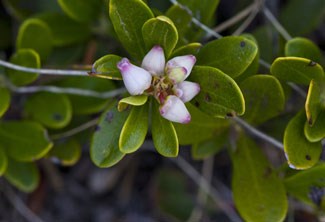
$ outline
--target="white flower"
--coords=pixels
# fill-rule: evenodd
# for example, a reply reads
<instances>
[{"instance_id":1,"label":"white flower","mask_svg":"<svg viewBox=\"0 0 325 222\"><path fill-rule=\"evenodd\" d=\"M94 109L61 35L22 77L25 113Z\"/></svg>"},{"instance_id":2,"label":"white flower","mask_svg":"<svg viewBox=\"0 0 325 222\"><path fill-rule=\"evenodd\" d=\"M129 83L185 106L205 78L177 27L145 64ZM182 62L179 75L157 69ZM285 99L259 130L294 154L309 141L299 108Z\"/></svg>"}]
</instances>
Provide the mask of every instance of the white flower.
<instances>
[{"instance_id":1,"label":"white flower","mask_svg":"<svg viewBox=\"0 0 325 222\"><path fill-rule=\"evenodd\" d=\"M190 74L196 61L195 56L189 55L174 57L166 63L163 49L159 46L155 46L147 53L142 62L141 68L131 64L127 58L123 58L118 64L117 66L121 73L126 88L131 95L139 95L145 93L154 96L160 104L160 114L165 118L171 121L181 123L190 123L191 117L184 103L189 101L199 93L200 89L199 84L187 81L184 81Z\"/></svg>"}]
</instances>

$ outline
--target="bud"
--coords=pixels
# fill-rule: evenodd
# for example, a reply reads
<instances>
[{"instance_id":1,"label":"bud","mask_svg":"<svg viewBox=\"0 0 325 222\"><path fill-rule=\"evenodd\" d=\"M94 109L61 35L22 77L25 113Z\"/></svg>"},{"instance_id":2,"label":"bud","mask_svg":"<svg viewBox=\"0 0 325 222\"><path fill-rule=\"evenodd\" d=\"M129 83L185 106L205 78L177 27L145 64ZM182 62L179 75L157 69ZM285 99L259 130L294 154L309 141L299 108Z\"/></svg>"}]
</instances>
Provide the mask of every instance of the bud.
<instances>
[{"instance_id":1,"label":"bud","mask_svg":"<svg viewBox=\"0 0 325 222\"><path fill-rule=\"evenodd\" d=\"M172 69L176 67L182 67L186 69L186 73L182 81L186 79L189 75L191 72L194 65L196 61L196 57L192 55L184 55L186 56L181 56L175 57L167 62L166 66L167 72L168 74L168 70Z\"/></svg>"},{"instance_id":2,"label":"bud","mask_svg":"<svg viewBox=\"0 0 325 222\"><path fill-rule=\"evenodd\" d=\"M153 75L162 75L164 74L165 62L165 58L163 49L160 46L156 45L147 53L142 62L142 63L141 67L148 71L149 72Z\"/></svg>"},{"instance_id":3,"label":"bud","mask_svg":"<svg viewBox=\"0 0 325 222\"><path fill-rule=\"evenodd\" d=\"M200 88L199 84L192 82L186 81L184 81L180 83L176 86L176 94L184 103L189 101L193 98L200 92Z\"/></svg>"},{"instance_id":4,"label":"bud","mask_svg":"<svg viewBox=\"0 0 325 222\"><path fill-rule=\"evenodd\" d=\"M185 105L182 101L181 99L176 96L172 95L168 96L163 105L159 108L160 112L161 115L166 119L174 122L181 123L185 124L190 122L191 121L191 117Z\"/></svg>"}]
</instances>

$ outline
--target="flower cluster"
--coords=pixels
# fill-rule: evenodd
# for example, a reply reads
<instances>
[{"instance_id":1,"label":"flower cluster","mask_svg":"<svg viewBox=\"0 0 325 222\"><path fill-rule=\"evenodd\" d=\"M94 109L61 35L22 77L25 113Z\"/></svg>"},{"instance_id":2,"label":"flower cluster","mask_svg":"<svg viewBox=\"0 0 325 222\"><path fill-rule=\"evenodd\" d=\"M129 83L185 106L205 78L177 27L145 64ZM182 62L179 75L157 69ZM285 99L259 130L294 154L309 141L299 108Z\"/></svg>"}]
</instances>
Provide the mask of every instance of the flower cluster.
<instances>
[{"instance_id":1,"label":"flower cluster","mask_svg":"<svg viewBox=\"0 0 325 222\"><path fill-rule=\"evenodd\" d=\"M173 58L166 63L163 49L159 46L154 46L143 59L141 67L136 66L130 63L130 62L127 58L123 58L117 65L122 75L125 86L128 91L131 95L138 95L145 94L154 96L160 105L159 109L162 116L171 121L181 123L190 123L191 117L184 103L189 101L200 92L200 86L196 83L184 81L190 74L196 60L195 56L191 55L178 56Z\"/></svg>"}]
</instances>

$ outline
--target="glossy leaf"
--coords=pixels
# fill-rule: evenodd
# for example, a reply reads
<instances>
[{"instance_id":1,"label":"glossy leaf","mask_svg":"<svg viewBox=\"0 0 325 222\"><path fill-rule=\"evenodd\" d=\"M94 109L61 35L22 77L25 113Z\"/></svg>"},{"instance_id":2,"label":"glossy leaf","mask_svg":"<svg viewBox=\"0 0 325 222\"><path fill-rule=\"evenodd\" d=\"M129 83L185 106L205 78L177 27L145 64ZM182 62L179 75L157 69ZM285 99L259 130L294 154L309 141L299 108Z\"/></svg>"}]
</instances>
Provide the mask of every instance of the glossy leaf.
<instances>
[{"instance_id":1,"label":"glossy leaf","mask_svg":"<svg viewBox=\"0 0 325 222\"><path fill-rule=\"evenodd\" d=\"M233 168L232 188L235 204L240 214L245 221L263 222L267 221L272 222L284 220L287 212L288 206L286 192L282 183L273 170L258 146L246 136L242 135L238 141L236 149L232 154Z\"/></svg>"},{"instance_id":2,"label":"glossy leaf","mask_svg":"<svg viewBox=\"0 0 325 222\"><path fill-rule=\"evenodd\" d=\"M62 128L69 124L72 117L72 111L71 104L67 96L62 94L55 94L47 92L41 92L31 96L27 101L25 105L25 110L28 116L44 125L45 126L51 128L56 128L54 129Z\"/></svg>"},{"instance_id":3,"label":"glossy leaf","mask_svg":"<svg viewBox=\"0 0 325 222\"><path fill-rule=\"evenodd\" d=\"M318 189L323 189L325 186L325 164L323 163L322 163L310 169L298 172L292 176L289 177L285 179L284 183L287 189L288 193L296 198L308 203L311 204L319 205L321 200L322 196L315 196L320 199L316 199L312 198L315 197L314 192Z\"/></svg>"},{"instance_id":4,"label":"glossy leaf","mask_svg":"<svg viewBox=\"0 0 325 222\"><path fill-rule=\"evenodd\" d=\"M271 67L271 74L278 78L279 80L297 83L300 84L308 85L312 79L318 80L324 77L323 69L320 65L310 60L302 58L296 57L278 57L273 63Z\"/></svg>"},{"instance_id":5,"label":"glossy leaf","mask_svg":"<svg viewBox=\"0 0 325 222\"><path fill-rule=\"evenodd\" d=\"M62 80L57 82L58 86L66 88L75 88L95 91L99 92L107 92L111 90L115 89L114 82L106 79L78 76L73 77L66 77ZM112 100L108 99L104 99L92 97L75 95L67 95L71 103L73 112L75 114L90 114L97 113L103 110L108 104Z\"/></svg>"},{"instance_id":6,"label":"glossy leaf","mask_svg":"<svg viewBox=\"0 0 325 222\"><path fill-rule=\"evenodd\" d=\"M81 147L78 141L73 139L69 139L71 140L56 143L51 150L48 155L49 157L54 158L60 161L60 163L64 166L69 166L73 165L80 159L81 153Z\"/></svg>"},{"instance_id":7,"label":"glossy leaf","mask_svg":"<svg viewBox=\"0 0 325 222\"><path fill-rule=\"evenodd\" d=\"M232 78L225 74L221 71L215 68L203 66L196 66L193 70L190 76L190 80L199 84L201 88L200 93L192 100L192 104L196 106L202 111L210 115L223 118L227 116L240 115L244 114L245 108L245 103L242 92L238 86Z\"/></svg>"},{"instance_id":8,"label":"glossy leaf","mask_svg":"<svg viewBox=\"0 0 325 222\"><path fill-rule=\"evenodd\" d=\"M320 24L324 15L325 3L323 0L311 0L307 1L303 0L290 0L285 6L281 12L280 17L280 22L286 29L291 35L296 36L307 34L317 27L316 26Z\"/></svg>"},{"instance_id":9,"label":"glossy leaf","mask_svg":"<svg viewBox=\"0 0 325 222\"><path fill-rule=\"evenodd\" d=\"M8 162L8 167L4 175L7 180L13 185L20 190L24 192L30 192L34 191L37 187L40 181L40 174L38 169L35 163L34 162L28 163L30 162L19 162L13 159L9 159Z\"/></svg>"},{"instance_id":10,"label":"glossy leaf","mask_svg":"<svg viewBox=\"0 0 325 222\"><path fill-rule=\"evenodd\" d=\"M0 149L0 178L3 175L7 168L8 164L8 159L6 154L3 148L1 146Z\"/></svg>"},{"instance_id":11,"label":"glossy leaf","mask_svg":"<svg viewBox=\"0 0 325 222\"><path fill-rule=\"evenodd\" d=\"M304 126L306 119L305 113L301 111L289 122L285 131L284 138L284 149L288 163L291 168L298 169L307 169L315 165L318 161L320 157L322 150L322 146L320 142L312 143L307 140L304 134Z\"/></svg>"},{"instance_id":12,"label":"glossy leaf","mask_svg":"<svg viewBox=\"0 0 325 222\"><path fill-rule=\"evenodd\" d=\"M58 13L43 13L37 16L37 17L47 24L51 31L53 38L53 45L56 46L68 46L66 45L81 43L85 41L89 38L91 34L90 29L86 24L77 22L62 14Z\"/></svg>"},{"instance_id":13,"label":"glossy leaf","mask_svg":"<svg viewBox=\"0 0 325 222\"><path fill-rule=\"evenodd\" d=\"M104 6L102 0L58 0L58 2L64 12L72 18L79 22L88 22L94 20L100 15L101 9Z\"/></svg>"},{"instance_id":14,"label":"glossy leaf","mask_svg":"<svg viewBox=\"0 0 325 222\"><path fill-rule=\"evenodd\" d=\"M21 66L33 68L40 68L41 64L40 63L40 58L37 52L31 49L20 49L10 58L10 62ZM28 73L11 69L6 69L6 73L10 80L13 84L19 86L28 84L33 82L38 78L39 74L37 73Z\"/></svg>"},{"instance_id":15,"label":"glossy leaf","mask_svg":"<svg viewBox=\"0 0 325 222\"><path fill-rule=\"evenodd\" d=\"M244 95L246 111L243 117L247 122L258 125L278 115L283 111L285 103L285 98L284 93L282 87L280 83L274 76L266 75L257 75L250 77L240 83L240 87Z\"/></svg>"},{"instance_id":16,"label":"glossy leaf","mask_svg":"<svg viewBox=\"0 0 325 222\"><path fill-rule=\"evenodd\" d=\"M312 80L310 83L308 92L305 105L307 120L310 126L313 126L321 110L325 109L325 82L323 81L318 81Z\"/></svg>"},{"instance_id":17,"label":"glossy leaf","mask_svg":"<svg viewBox=\"0 0 325 222\"><path fill-rule=\"evenodd\" d=\"M316 120L315 121L313 126L309 125L308 122L305 123L304 130L305 135L307 139L311 142L316 142L321 141L324 137L325 139L325 109L322 109L319 114Z\"/></svg>"},{"instance_id":18,"label":"glossy leaf","mask_svg":"<svg viewBox=\"0 0 325 222\"><path fill-rule=\"evenodd\" d=\"M130 153L134 152L138 149L140 148L144 141L148 130L149 110L149 103L144 104L146 105L138 106L134 106L132 107L129 115L121 131L119 141L119 147L121 152L126 153Z\"/></svg>"},{"instance_id":19,"label":"glossy leaf","mask_svg":"<svg viewBox=\"0 0 325 222\"><path fill-rule=\"evenodd\" d=\"M164 50L165 56L168 58L175 47L178 41L178 35L177 30L173 22L168 17L162 16L158 16L158 17L150 19L143 24L142 29L142 33L145 45L146 45L147 51L149 51L153 46L157 45L161 46Z\"/></svg>"},{"instance_id":20,"label":"glossy leaf","mask_svg":"<svg viewBox=\"0 0 325 222\"><path fill-rule=\"evenodd\" d=\"M202 65L211 66L219 69L231 77L234 78L242 74L249 66L253 61L256 56L258 50L256 44L250 40L243 37L235 36L226 37L216 40L210 42L201 48L197 56L197 65Z\"/></svg>"},{"instance_id":21,"label":"glossy leaf","mask_svg":"<svg viewBox=\"0 0 325 222\"><path fill-rule=\"evenodd\" d=\"M118 103L118 110L121 111L125 110L128 106L128 105L135 106L140 106L144 105L147 101L148 100L148 96L146 95L141 95L137 96L132 96L121 99Z\"/></svg>"},{"instance_id":22,"label":"glossy leaf","mask_svg":"<svg viewBox=\"0 0 325 222\"><path fill-rule=\"evenodd\" d=\"M300 37L296 37L288 41L285 46L285 55L289 57L300 57L309 59L318 63L320 62L321 58L322 55L320 50L317 45L310 40L305 38Z\"/></svg>"},{"instance_id":23,"label":"glossy leaf","mask_svg":"<svg viewBox=\"0 0 325 222\"><path fill-rule=\"evenodd\" d=\"M187 103L186 106L191 115L191 119L190 123L186 124L173 123L176 130L179 142L182 145L187 145L199 143L214 137L217 137L221 131L228 127L229 121L222 119L218 118L214 118L201 111L196 107L190 103Z\"/></svg>"},{"instance_id":24,"label":"glossy leaf","mask_svg":"<svg viewBox=\"0 0 325 222\"><path fill-rule=\"evenodd\" d=\"M153 14L150 9L143 1L139 0L110 0L109 7L109 14L113 25L115 30L118 37L125 49L129 52L131 56L135 58L136 60L141 61L147 52L142 35L142 27L145 22L150 19L153 18Z\"/></svg>"},{"instance_id":25,"label":"glossy leaf","mask_svg":"<svg viewBox=\"0 0 325 222\"><path fill-rule=\"evenodd\" d=\"M9 107L10 106L11 96L9 90L5 88L1 88L0 86L0 117L2 117Z\"/></svg>"},{"instance_id":26,"label":"glossy leaf","mask_svg":"<svg viewBox=\"0 0 325 222\"><path fill-rule=\"evenodd\" d=\"M41 59L44 60L46 59L52 50L53 39L52 34L50 29L46 23L39 19L33 18L24 21L20 27L19 30L17 38L16 45L17 49L25 49L25 48L34 50L39 54Z\"/></svg>"},{"instance_id":27,"label":"glossy leaf","mask_svg":"<svg viewBox=\"0 0 325 222\"><path fill-rule=\"evenodd\" d=\"M119 139L122 128L126 120L129 113L128 111L119 112L115 106L107 109L101 116L96 130L93 135L91 140L90 151L90 155L93 162L96 166L103 168L112 166L119 162L123 158L125 154L120 151L119 146Z\"/></svg>"},{"instance_id":28,"label":"glossy leaf","mask_svg":"<svg viewBox=\"0 0 325 222\"><path fill-rule=\"evenodd\" d=\"M118 68L117 67L117 63L123 59L119 56L113 55L106 55L95 61L95 62L93 65L91 75L94 76L98 77L103 78L118 80L122 80L122 77L120 72Z\"/></svg>"},{"instance_id":29,"label":"glossy leaf","mask_svg":"<svg viewBox=\"0 0 325 222\"><path fill-rule=\"evenodd\" d=\"M166 157L176 157L178 154L179 149L179 145L177 135L174 127L172 123L161 116L158 107L158 103L155 101L153 101L152 116L152 129L151 129L154 146L158 153Z\"/></svg>"},{"instance_id":30,"label":"glossy leaf","mask_svg":"<svg viewBox=\"0 0 325 222\"><path fill-rule=\"evenodd\" d=\"M171 56L170 57L172 58L177 56L190 55L196 55L199 51L202 46L201 43L192 43L185 45L174 50Z\"/></svg>"},{"instance_id":31,"label":"glossy leaf","mask_svg":"<svg viewBox=\"0 0 325 222\"><path fill-rule=\"evenodd\" d=\"M49 139L46 130L39 124L34 122L26 121L9 121L5 122L0 122L0 145L5 148L8 155L13 158L19 161L33 161L39 159L48 153L51 148L53 144Z\"/></svg>"}]
</instances>

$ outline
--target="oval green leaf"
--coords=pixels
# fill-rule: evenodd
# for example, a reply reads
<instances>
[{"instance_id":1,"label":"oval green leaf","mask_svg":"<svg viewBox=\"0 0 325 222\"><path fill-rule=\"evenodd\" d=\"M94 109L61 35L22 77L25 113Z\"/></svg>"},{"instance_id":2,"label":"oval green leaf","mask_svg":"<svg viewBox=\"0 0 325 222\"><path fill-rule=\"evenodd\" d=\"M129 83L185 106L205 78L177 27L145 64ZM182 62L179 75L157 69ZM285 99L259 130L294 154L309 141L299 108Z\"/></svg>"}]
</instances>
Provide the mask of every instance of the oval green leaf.
<instances>
[{"instance_id":1,"label":"oval green leaf","mask_svg":"<svg viewBox=\"0 0 325 222\"><path fill-rule=\"evenodd\" d=\"M232 187L235 204L241 216L243 217L244 221L265 222L279 222L285 219L288 207L286 192L282 183L271 167L266 158L261 151L261 149L250 139L246 136L242 135L238 141L236 149L232 154L233 170Z\"/></svg>"},{"instance_id":2,"label":"oval green leaf","mask_svg":"<svg viewBox=\"0 0 325 222\"><path fill-rule=\"evenodd\" d=\"M174 50L171 56L170 57L172 58L177 56L190 55L196 55L199 51L202 46L202 44L200 43L191 43L186 45L185 45Z\"/></svg>"},{"instance_id":3,"label":"oval green leaf","mask_svg":"<svg viewBox=\"0 0 325 222\"><path fill-rule=\"evenodd\" d=\"M136 96L132 96L121 99L118 103L118 111L122 111L126 109L129 106L127 105L136 106L140 106L144 105L147 101L148 100L148 96L146 95L138 95Z\"/></svg>"},{"instance_id":4,"label":"oval green leaf","mask_svg":"<svg viewBox=\"0 0 325 222\"><path fill-rule=\"evenodd\" d=\"M148 51L154 46L157 45L161 46L164 49L165 57L168 58L175 47L178 41L178 35L177 30L174 24L168 17L162 16L158 16L158 17L150 19L144 23L143 27L142 28L142 33L144 41Z\"/></svg>"},{"instance_id":5,"label":"oval green leaf","mask_svg":"<svg viewBox=\"0 0 325 222\"><path fill-rule=\"evenodd\" d=\"M308 92L305 105L307 120L310 126L313 126L321 110L325 109L325 82L323 81L318 81L312 80L310 83Z\"/></svg>"},{"instance_id":6,"label":"oval green leaf","mask_svg":"<svg viewBox=\"0 0 325 222\"><path fill-rule=\"evenodd\" d=\"M172 123L161 116L159 110L157 101L153 101L152 116L152 129L151 129L154 146L158 153L166 157L175 157L178 155L179 147L177 135L174 127Z\"/></svg>"},{"instance_id":7,"label":"oval green leaf","mask_svg":"<svg viewBox=\"0 0 325 222\"><path fill-rule=\"evenodd\" d=\"M41 59L44 60L46 59L52 50L52 46L53 42L52 34L50 29L46 23L39 19L33 18L24 21L20 27L19 30L17 38L16 45L17 49L29 48L34 50L39 54Z\"/></svg>"},{"instance_id":8,"label":"oval green leaf","mask_svg":"<svg viewBox=\"0 0 325 222\"><path fill-rule=\"evenodd\" d=\"M14 64L26 67L33 68L40 68L41 64L40 62L40 58L37 52L31 49L20 49L10 58L10 62ZM16 70L10 69L6 69L6 73L11 82L15 85L20 86L29 84L33 82L38 78L39 74L37 73L28 73Z\"/></svg>"},{"instance_id":9,"label":"oval green leaf","mask_svg":"<svg viewBox=\"0 0 325 222\"><path fill-rule=\"evenodd\" d=\"M325 109L321 110L317 118L312 126L308 123L308 121L305 123L304 130L305 135L307 139L311 142L316 142L321 141L324 137L325 139Z\"/></svg>"},{"instance_id":10,"label":"oval green leaf","mask_svg":"<svg viewBox=\"0 0 325 222\"><path fill-rule=\"evenodd\" d=\"M78 141L74 139L71 139L67 141L60 141L54 145L50 152L49 152L48 156L52 158L58 159L63 166L71 166L75 164L80 158L81 154L81 147Z\"/></svg>"},{"instance_id":11,"label":"oval green leaf","mask_svg":"<svg viewBox=\"0 0 325 222\"><path fill-rule=\"evenodd\" d=\"M308 85L312 79L318 80L324 77L323 68L318 64L310 60L304 58L294 57L278 57L273 63L271 67L271 74L278 78L279 80L297 83L300 84Z\"/></svg>"},{"instance_id":12,"label":"oval green leaf","mask_svg":"<svg viewBox=\"0 0 325 222\"><path fill-rule=\"evenodd\" d=\"M115 106L107 109L101 116L97 127L93 135L91 140L90 151L90 155L93 162L96 166L103 168L112 166L119 162L123 158L125 154L120 151L119 146L119 139L122 128L126 120L129 113L128 111L119 112Z\"/></svg>"},{"instance_id":13,"label":"oval green leaf","mask_svg":"<svg viewBox=\"0 0 325 222\"><path fill-rule=\"evenodd\" d=\"M73 19L79 22L88 22L96 19L101 13L101 9L104 5L102 0L58 0L58 2L63 11L69 16Z\"/></svg>"},{"instance_id":14,"label":"oval green leaf","mask_svg":"<svg viewBox=\"0 0 325 222\"><path fill-rule=\"evenodd\" d=\"M148 130L149 110L149 103L147 103L141 106L134 106L132 107L129 115L121 131L119 141L119 148L121 152L126 153L130 153L134 152L138 149L140 148L144 141Z\"/></svg>"},{"instance_id":15,"label":"oval green leaf","mask_svg":"<svg viewBox=\"0 0 325 222\"><path fill-rule=\"evenodd\" d=\"M8 159L6 153L5 153L3 148L1 146L0 148L0 177L4 174L7 168L8 164Z\"/></svg>"},{"instance_id":16,"label":"oval green leaf","mask_svg":"<svg viewBox=\"0 0 325 222\"><path fill-rule=\"evenodd\" d=\"M225 118L227 116L242 115L245 111L245 103L243 95L240 89L236 83L233 79L216 68L203 66L195 66L190 76L190 80L199 84L201 88L200 93L192 100L192 104L196 106L202 111L210 115L217 117Z\"/></svg>"},{"instance_id":17,"label":"oval green leaf","mask_svg":"<svg viewBox=\"0 0 325 222\"><path fill-rule=\"evenodd\" d=\"M0 117L2 117L5 112L6 112L10 105L11 96L9 90L5 88L1 88L0 86Z\"/></svg>"},{"instance_id":18,"label":"oval green leaf","mask_svg":"<svg viewBox=\"0 0 325 222\"><path fill-rule=\"evenodd\" d=\"M322 55L320 50L317 45L310 40L305 38L300 37L296 37L288 41L285 46L285 56L292 57L300 57L309 59L318 63L320 62L321 58Z\"/></svg>"},{"instance_id":19,"label":"oval green leaf","mask_svg":"<svg viewBox=\"0 0 325 222\"><path fill-rule=\"evenodd\" d=\"M245 105L246 109L245 113L243 117L247 122L258 125L278 115L283 111L285 103L285 98L284 93L282 87L280 83L274 76L266 75L256 75L245 79L242 83L241 81L240 87L244 95L245 99Z\"/></svg>"},{"instance_id":20,"label":"oval green leaf","mask_svg":"<svg viewBox=\"0 0 325 222\"><path fill-rule=\"evenodd\" d=\"M320 142L312 143L307 140L304 134L304 127L306 120L305 112L301 111L290 121L285 130L284 137L284 149L288 163L291 168L298 169L307 169L315 165L318 161L320 157L322 150L322 146Z\"/></svg>"},{"instance_id":21,"label":"oval green leaf","mask_svg":"<svg viewBox=\"0 0 325 222\"><path fill-rule=\"evenodd\" d=\"M191 119L190 123L186 124L173 123L176 130L179 142L182 145L189 145L199 143L214 137L218 135L220 131L229 126L229 121L222 119L218 118L214 118L201 111L190 103L186 103L186 106L191 115Z\"/></svg>"},{"instance_id":22,"label":"oval green leaf","mask_svg":"<svg viewBox=\"0 0 325 222\"><path fill-rule=\"evenodd\" d=\"M142 27L146 21L154 17L150 9L143 1L139 0L110 0L109 7L109 14L113 25L117 35L119 39L124 47L130 54L134 58L139 61L141 61L147 52L144 41L142 35Z\"/></svg>"},{"instance_id":23,"label":"oval green leaf","mask_svg":"<svg viewBox=\"0 0 325 222\"><path fill-rule=\"evenodd\" d=\"M212 41L202 47L197 56L197 64L200 65L211 66L219 69L228 75L234 78L242 74L249 66L255 58L258 50L257 46L254 42L243 37L235 36L237 37L232 36L230 37L226 37Z\"/></svg>"},{"instance_id":24,"label":"oval green leaf","mask_svg":"<svg viewBox=\"0 0 325 222\"><path fill-rule=\"evenodd\" d=\"M120 72L118 68L117 67L117 63L123 59L119 56L113 55L106 55L95 61L95 62L93 65L90 75L98 77L103 78L118 80L122 80L122 77Z\"/></svg>"},{"instance_id":25,"label":"oval green leaf","mask_svg":"<svg viewBox=\"0 0 325 222\"><path fill-rule=\"evenodd\" d=\"M24 192L30 192L34 191L37 187L40 181L40 173L35 163L31 162L32 163L26 162L20 162L16 161L13 159L9 159L8 163L8 167L4 175L7 180L13 185L20 190Z\"/></svg>"},{"instance_id":26,"label":"oval green leaf","mask_svg":"<svg viewBox=\"0 0 325 222\"><path fill-rule=\"evenodd\" d=\"M26 121L10 121L6 122L0 122L0 144L6 151L9 156L19 161L33 161L41 158L46 155L51 148L53 144L49 139L46 130L39 124L34 122Z\"/></svg>"},{"instance_id":27,"label":"oval green leaf","mask_svg":"<svg viewBox=\"0 0 325 222\"><path fill-rule=\"evenodd\" d=\"M44 126L55 129L62 128L68 125L71 120L72 116L72 111L71 104L67 96L62 94L55 94L47 92L41 92L31 96L27 101L25 105L25 110L28 116L44 125Z\"/></svg>"}]
</instances>

